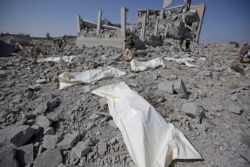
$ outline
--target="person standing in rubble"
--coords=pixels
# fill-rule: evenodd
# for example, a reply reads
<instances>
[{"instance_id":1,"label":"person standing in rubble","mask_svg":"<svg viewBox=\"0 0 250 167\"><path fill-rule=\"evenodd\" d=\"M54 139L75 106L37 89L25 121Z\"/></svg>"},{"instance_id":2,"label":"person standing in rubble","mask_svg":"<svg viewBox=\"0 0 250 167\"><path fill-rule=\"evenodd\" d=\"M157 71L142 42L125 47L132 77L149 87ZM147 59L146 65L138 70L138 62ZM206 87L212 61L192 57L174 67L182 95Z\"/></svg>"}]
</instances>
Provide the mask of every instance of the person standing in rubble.
<instances>
[{"instance_id":1,"label":"person standing in rubble","mask_svg":"<svg viewBox=\"0 0 250 167\"><path fill-rule=\"evenodd\" d=\"M132 60L134 56L133 52L133 48L135 44L134 43L133 38L132 40L132 35L128 33L126 33L125 42L125 50L123 54L123 58L127 61L128 61Z\"/></svg>"},{"instance_id":2,"label":"person standing in rubble","mask_svg":"<svg viewBox=\"0 0 250 167\"><path fill-rule=\"evenodd\" d=\"M65 41L61 38L59 38L56 43L57 47L60 49L62 49L65 45Z\"/></svg>"},{"instance_id":3,"label":"person standing in rubble","mask_svg":"<svg viewBox=\"0 0 250 167\"><path fill-rule=\"evenodd\" d=\"M189 30L185 25L185 24L181 19L179 30L179 46L180 50L184 51L182 50L184 50L182 46L185 40L185 51L189 52L191 51L190 48L191 34Z\"/></svg>"},{"instance_id":4,"label":"person standing in rubble","mask_svg":"<svg viewBox=\"0 0 250 167\"><path fill-rule=\"evenodd\" d=\"M250 49L250 47L246 41L241 49L239 54L239 58L240 62L243 62L245 56L247 56L249 59L250 57L248 57L248 52Z\"/></svg>"}]
</instances>

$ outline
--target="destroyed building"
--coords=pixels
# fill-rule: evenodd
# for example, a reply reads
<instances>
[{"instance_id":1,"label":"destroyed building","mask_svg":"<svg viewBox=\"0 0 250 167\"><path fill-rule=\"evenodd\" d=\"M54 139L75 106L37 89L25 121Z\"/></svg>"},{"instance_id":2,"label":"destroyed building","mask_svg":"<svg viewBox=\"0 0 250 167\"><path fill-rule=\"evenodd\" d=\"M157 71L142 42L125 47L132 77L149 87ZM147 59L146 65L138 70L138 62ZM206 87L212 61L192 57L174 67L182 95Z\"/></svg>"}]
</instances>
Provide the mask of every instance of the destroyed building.
<instances>
[{"instance_id":1,"label":"destroyed building","mask_svg":"<svg viewBox=\"0 0 250 167\"><path fill-rule=\"evenodd\" d=\"M80 47L84 45L88 47L97 46L111 46L124 49L125 44L124 40L126 32L130 32L132 34L136 44L135 48L141 48L144 44L149 45L156 46L162 44L163 39L167 38L180 39L180 33L184 31L185 35L192 41L198 43L200 38L200 34L206 7L205 4L191 5L191 0L184 0L184 3L181 5L173 7L167 7L173 2L170 0L165 0L162 9L158 10L146 9L138 9L137 14L138 14L137 21L136 25L127 25L127 12L128 10L124 7L121 8L121 22L119 25L113 24L106 19L102 20L102 11L99 11L98 14L97 22L89 21L80 17L81 16L77 15L78 29L77 36L76 45Z\"/></svg>"}]
</instances>

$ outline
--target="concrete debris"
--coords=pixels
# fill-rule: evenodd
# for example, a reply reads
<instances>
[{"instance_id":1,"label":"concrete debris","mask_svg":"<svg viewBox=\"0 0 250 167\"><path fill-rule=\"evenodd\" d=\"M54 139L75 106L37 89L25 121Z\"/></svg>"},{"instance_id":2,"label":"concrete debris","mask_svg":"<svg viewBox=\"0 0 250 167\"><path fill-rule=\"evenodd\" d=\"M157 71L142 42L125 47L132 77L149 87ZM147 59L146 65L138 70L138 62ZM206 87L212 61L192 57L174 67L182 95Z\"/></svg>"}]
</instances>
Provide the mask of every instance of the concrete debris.
<instances>
[{"instance_id":1,"label":"concrete debris","mask_svg":"<svg viewBox=\"0 0 250 167\"><path fill-rule=\"evenodd\" d=\"M21 126L10 126L4 129L1 129L0 132L1 139L0 137L0 142L2 145L5 141L6 140L10 142L16 146L18 147L23 145L33 136L34 132L34 130L28 126L27 125L23 125Z\"/></svg>"},{"instance_id":2,"label":"concrete debris","mask_svg":"<svg viewBox=\"0 0 250 167\"><path fill-rule=\"evenodd\" d=\"M52 122L45 116L38 116L36 119L36 124L45 129L49 128Z\"/></svg>"},{"instance_id":3,"label":"concrete debris","mask_svg":"<svg viewBox=\"0 0 250 167\"><path fill-rule=\"evenodd\" d=\"M16 153L15 149L7 149L5 150L1 150L0 153L0 166L3 167L18 167L19 165L16 159L15 160Z\"/></svg>"},{"instance_id":4,"label":"concrete debris","mask_svg":"<svg viewBox=\"0 0 250 167\"><path fill-rule=\"evenodd\" d=\"M87 146L86 146L84 142L78 142L77 145L71 150L80 158L81 158L85 156L92 150L91 147Z\"/></svg>"},{"instance_id":5,"label":"concrete debris","mask_svg":"<svg viewBox=\"0 0 250 167\"><path fill-rule=\"evenodd\" d=\"M240 106L233 104L229 106L228 111L232 113L241 115L243 111L243 110Z\"/></svg>"},{"instance_id":6,"label":"concrete debris","mask_svg":"<svg viewBox=\"0 0 250 167\"><path fill-rule=\"evenodd\" d=\"M59 142L60 138L58 136L54 135L45 135L43 139L43 148L50 149L54 149L55 148L57 143Z\"/></svg>"},{"instance_id":7,"label":"concrete debris","mask_svg":"<svg viewBox=\"0 0 250 167\"><path fill-rule=\"evenodd\" d=\"M173 94L174 92L174 83L166 81L164 82L159 82L158 85L158 89L168 93Z\"/></svg>"},{"instance_id":8,"label":"concrete debris","mask_svg":"<svg viewBox=\"0 0 250 167\"><path fill-rule=\"evenodd\" d=\"M55 149L53 150L48 150L44 152L36 158L33 164L34 167L57 167L62 161L62 157L61 153L59 149Z\"/></svg>"},{"instance_id":9,"label":"concrete debris","mask_svg":"<svg viewBox=\"0 0 250 167\"><path fill-rule=\"evenodd\" d=\"M101 140L98 144L98 152L100 156L104 156L107 150L107 143L102 141Z\"/></svg>"},{"instance_id":10,"label":"concrete debris","mask_svg":"<svg viewBox=\"0 0 250 167\"><path fill-rule=\"evenodd\" d=\"M78 141L79 136L79 132L74 131L70 133L68 133L64 136L62 141L57 144L57 147L61 149L71 149Z\"/></svg>"},{"instance_id":11,"label":"concrete debris","mask_svg":"<svg viewBox=\"0 0 250 167\"><path fill-rule=\"evenodd\" d=\"M20 166L24 166L28 165L32 163L34 159L34 153L33 144L30 144L17 148L16 153L16 158L18 161Z\"/></svg>"},{"instance_id":12,"label":"concrete debris","mask_svg":"<svg viewBox=\"0 0 250 167\"><path fill-rule=\"evenodd\" d=\"M194 104L195 103L186 103L182 105L182 111L188 115L189 116L193 118L197 117L198 116L203 114L204 112L204 108L202 106Z\"/></svg>"}]
</instances>

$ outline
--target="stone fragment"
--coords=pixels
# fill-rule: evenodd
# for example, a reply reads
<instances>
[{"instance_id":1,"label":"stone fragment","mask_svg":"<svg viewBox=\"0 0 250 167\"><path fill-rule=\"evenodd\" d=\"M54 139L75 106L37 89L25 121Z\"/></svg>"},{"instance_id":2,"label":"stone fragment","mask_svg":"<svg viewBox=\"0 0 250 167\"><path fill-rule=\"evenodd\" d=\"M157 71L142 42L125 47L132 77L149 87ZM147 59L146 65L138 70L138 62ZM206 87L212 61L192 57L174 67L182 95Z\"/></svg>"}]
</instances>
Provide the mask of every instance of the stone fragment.
<instances>
[{"instance_id":1,"label":"stone fragment","mask_svg":"<svg viewBox=\"0 0 250 167\"><path fill-rule=\"evenodd\" d=\"M46 116L39 116L36 118L36 122L39 126L45 128L43 129L47 129L49 126L50 128L51 122Z\"/></svg>"},{"instance_id":2,"label":"stone fragment","mask_svg":"<svg viewBox=\"0 0 250 167\"><path fill-rule=\"evenodd\" d=\"M46 79L37 79L36 82L36 84L45 84L47 82Z\"/></svg>"},{"instance_id":3,"label":"stone fragment","mask_svg":"<svg viewBox=\"0 0 250 167\"><path fill-rule=\"evenodd\" d=\"M193 118L197 117L198 116L202 116L204 113L204 108L202 106L194 104L195 103L185 103L184 105L183 103L182 110L182 111L188 115L189 116Z\"/></svg>"},{"instance_id":4,"label":"stone fragment","mask_svg":"<svg viewBox=\"0 0 250 167\"><path fill-rule=\"evenodd\" d=\"M61 116L61 112L57 111L58 112L50 112L46 114L46 117L53 122L58 122L60 120Z\"/></svg>"},{"instance_id":5,"label":"stone fragment","mask_svg":"<svg viewBox=\"0 0 250 167\"><path fill-rule=\"evenodd\" d=\"M235 94L231 96L231 100L233 101L237 101L237 95Z\"/></svg>"},{"instance_id":6,"label":"stone fragment","mask_svg":"<svg viewBox=\"0 0 250 167\"><path fill-rule=\"evenodd\" d=\"M15 158L16 154L16 153L15 149L7 149L5 150L1 150L0 153L0 167L17 167L19 166L18 163Z\"/></svg>"},{"instance_id":7,"label":"stone fragment","mask_svg":"<svg viewBox=\"0 0 250 167\"><path fill-rule=\"evenodd\" d=\"M34 114L43 114L47 111L48 107L47 103L43 104L41 104L37 107L36 108L34 112Z\"/></svg>"},{"instance_id":8,"label":"stone fragment","mask_svg":"<svg viewBox=\"0 0 250 167\"><path fill-rule=\"evenodd\" d=\"M62 164L62 157L59 149L55 149L53 150L48 150L39 155L35 160L33 164L33 167L57 167L61 162Z\"/></svg>"},{"instance_id":9,"label":"stone fragment","mask_svg":"<svg viewBox=\"0 0 250 167\"><path fill-rule=\"evenodd\" d=\"M206 95L206 91L202 89L200 89L199 88L198 93L199 98L204 98L208 95Z\"/></svg>"},{"instance_id":10,"label":"stone fragment","mask_svg":"<svg viewBox=\"0 0 250 167\"><path fill-rule=\"evenodd\" d=\"M32 163L34 159L33 148L33 144L28 144L30 145L27 145L17 148L16 153L16 157L20 165L20 166L24 166Z\"/></svg>"},{"instance_id":11,"label":"stone fragment","mask_svg":"<svg viewBox=\"0 0 250 167\"><path fill-rule=\"evenodd\" d=\"M50 149L54 149L55 148L57 143L58 143L59 139L59 137L55 135L45 135L43 139L43 148Z\"/></svg>"},{"instance_id":12,"label":"stone fragment","mask_svg":"<svg viewBox=\"0 0 250 167\"><path fill-rule=\"evenodd\" d=\"M174 91L180 95L181 97L188 98L189 95L186 87L182 79L179 79L178 81L174 83Z\"/></svg>"},{"instance_id":13,"label":"stone fragment","mask_svg":"<svg viewBox=\"0 0 250 167\"><path fill-rule=\"evenodd\" d=\"M243 110L240 106L233 104L229 106L228 111L234 113L235 114L239 114L240 115L243 111Z\"/></svg>"},{"instance_id":14,"label":"stone fragment","mask_svg":"<svg viewBox=\"0 0 250 167\"><path fill-rule=\"evenodd\" d=\"M107 150L107 143L106 143L102 141L101 140L98 144L98 154L99 152L100 156L104 156Z\"/></svg>"},{"instance_id":15,"label":"stone fragment","mask_svg":"<svg viewBox=\"0 0 250 167\"><path fill-rule=\"evenodd\" d=\"M50 111L58 106L59 106L60 102L60 99L56 98L57 99L50 100L48 103L47 102L48 106L49 111Z\"/></svg>"},{"instance_id":16,"label":"stone fragment","mask_svg":"<svg viewBox=\"0 0 250 167\"><path fill-rule=\"evenodd\" d=\"M53 127L50 127L44 130L44 135L54 135L55 133L55 131Z\"/></svg>"},{"instance_id":17,"label":"stone fragment","mask_svg":"<svg viewBox=\"0 0 250 167\"><path fill-rule=\"evenodd\" d=\"M112 120L111 120L108 122L111 127L116 128L117 128L117 127L114 121Z\"/></svg>"},{"instance_id":18,"label":"stone fragment","mask_svg":"<svg viewBox=\"0 0 250 167\"><path fill-rule=\"evenodd\" d=\"M100 98L99 101L100 106L103 106L108 104L107 101L107 99L103 97L104 98Z\"/></svg>"},{"instance_id":19,"label":"stone fragment","mask_svg":"<svg viewBox=\"0 0 250 167\"><path fill-rule=\"evenodd\" d=\"M32 137L34 133L34 129L33 129L26 125L21 125L23 126L10 126L4 129L1 129L0 132L0 144L4 143L5 141L6 140L10 142L16 146L18 147L23 145L24 144Z\"/></svg>"},{"instance_id":20,"label":"stone fragment","mask_svg":"<svg viewBox=\"0 0 250 167\"><path fill-rule=\"evenodd\" d=\"M158 85L158 89L168 93L173 94L174 92L174 84L171 82L166 81L164 82L159 82Z\"/></svg>"},{"instance_id":21,"label":"stone fragment","mask_svg":"<svg viewBox=\"0 0 250 167\"><path fill-rule=\"evenodd\" d=\"M77 144L72 150L75 154L76 155L80 158L84 157L85 156L92 150L91 147L85 145L84 142L78 142Z\"/></svg>"},{"instance_id":22,"label":"stone fragment","mask_svg":"<svg viewBox=\"0 0 250 167\"><path fill-rule=\"evenodd\" d=\"M62 141L57 144L57 147L61 149L69 149L73 147L78 140L79 134L79 132L74 131L65 135Z\"/></svg>"}]
</instances>

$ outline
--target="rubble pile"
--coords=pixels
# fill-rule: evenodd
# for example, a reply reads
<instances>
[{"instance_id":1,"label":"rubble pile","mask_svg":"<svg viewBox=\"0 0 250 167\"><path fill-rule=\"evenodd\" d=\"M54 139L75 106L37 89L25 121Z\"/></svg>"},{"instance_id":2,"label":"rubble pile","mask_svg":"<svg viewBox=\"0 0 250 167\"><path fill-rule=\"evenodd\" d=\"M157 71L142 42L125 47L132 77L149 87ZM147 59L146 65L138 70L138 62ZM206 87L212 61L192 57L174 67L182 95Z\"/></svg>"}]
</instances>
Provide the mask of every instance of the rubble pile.
<instances>
[{"instance_id":1,"label":"rubble pile","mask_svg":"<svg viewBox=\"0 0 250 167\"><path fill-rule=\"evenodd\" d=\"M175 161L172 166L194 167L211 166L249 166L250 145L249 141L250 115L250 106L249 102L250 88L249 76L250 68L249 64L239 65L244 71L244 75L235 71L231 67L235 62L238 51L237 49L222 45L218 46L193 44L192 53L179 52L175 45L170 44L174 41L169 41L168 45L153 47L148 46L145 50L135 50L135 61L149 61L157 58L164 62L165 66L136 71L131 70L131 64L122 59L122 50L111 47L96 47L88 48L68 47L61 50L53 50L53 48L47 48L47 54L42 56L46 57L76 56L69 62L65 61L39 61L22 53L17 54L11 57L0 57L0 104L0 166L15 166L54 167L74 166L78 167L91 166L133 167L134 163L129 154L120 131L117 128L109 113L108 105L106 99L95 95L91 91L102 86L124 81L129 87L147 100L167 121L171 123L184 134L205 160L199 161ZM80 72L106 66L116 67L127 74L116 78L103 79L86 84L74 85L61 90L59 88L58 76L64 72ZM166 60L166 56L177 59L186 58L192 58L192 68L186 66L185 62Z\"/></svg>"}]
</instances>

